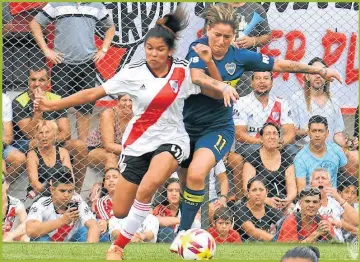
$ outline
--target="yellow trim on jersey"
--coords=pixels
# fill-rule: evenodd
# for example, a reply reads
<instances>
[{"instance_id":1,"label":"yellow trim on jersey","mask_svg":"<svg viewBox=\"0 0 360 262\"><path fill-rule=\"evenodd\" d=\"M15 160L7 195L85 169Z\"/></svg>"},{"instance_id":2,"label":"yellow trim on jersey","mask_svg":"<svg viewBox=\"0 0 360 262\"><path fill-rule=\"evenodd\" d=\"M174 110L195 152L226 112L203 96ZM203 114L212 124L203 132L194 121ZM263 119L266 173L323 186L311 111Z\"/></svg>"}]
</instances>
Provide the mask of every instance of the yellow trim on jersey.
<instances>
[{"instance_id":1,"label":"yellow trim on jersey","mask_svg":"<svg viewBox=\"0 0 360 262\"><path fill-rule=\"evenodd\" d=\"M229 81L222 81L225 83L229 85L230 85L235 88L237 84L240 79L239 77L238 79L236 79Z\"/></svg>"},{"instance_id":2,"label":"yellow trim on jersey","mask_svg":"<svg viewBox=\"0 0 360 262\"><path fill-rule=\"evenodd\" d=\"M25 92L15 99L21 106L25 107L30 101L31 100L29 95L28 92ZM61 96L55 94L50 92L45 92L45 96L48 100L53 101L62 99L61 98Z\"/></svg>"},{"instance_id":3,"label":"yellow trim on jersey","mask_svg":"<svg viewBox=\"0 0 360 262\"><path fill-rule=\"evenodd\" d=\"M183 198L186 200L197 203L202 203L204 199L204 195L200 196L198 195L194 195L189 193L185 191L184 190L184 194Z\"/></svg>"}]
</instances>

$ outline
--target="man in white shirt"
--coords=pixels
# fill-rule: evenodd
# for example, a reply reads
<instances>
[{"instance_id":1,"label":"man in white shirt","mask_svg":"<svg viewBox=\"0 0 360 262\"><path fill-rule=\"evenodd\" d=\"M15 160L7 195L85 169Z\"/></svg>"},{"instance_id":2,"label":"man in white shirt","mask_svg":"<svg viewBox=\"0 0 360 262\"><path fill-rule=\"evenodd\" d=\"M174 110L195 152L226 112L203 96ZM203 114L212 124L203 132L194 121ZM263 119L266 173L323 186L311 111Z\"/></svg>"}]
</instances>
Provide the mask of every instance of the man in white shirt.
<instances>
[{"instance_id":1,"label":"man in white shirt","mask_svg":"<svg viewBox=\"0 0 360 262\"><path fill-rule=\"evenodd\" d=\"M5 161L7 165L7 174L11 178L7 180L11 183L14 182L17 178L24 170L26 158L25 154L21 152L17 149L11 145L14 139L13 118L12 101L6 94L2 93L2 128L3 134L2 138L3 148L2 157Z\"/></svg>"},{"instance_id":2,"label":"man in white shirt","mask_svg":"<svg viewBox=\"0 0 360 262\"><path fill-rule=\"evenodd\" d=\"M321 206L317 213L323 216L327 216L330 221L332 222L337 240L344 243L344 239L342 229L352 232L356 233L358 224L358 214L356 210L344 199L341 196L336 189L331 186L330 177L330 173L325 169L319 168L312 171L311 183L311 187L316 187L320 189L321 195Z\"/></svg>"},{"instance_id":3,"label":"man in white shirt","mask_svg":"<svg viewBox=\"0 0 360 262\"><path fill-rule=\"evenodd\" d=\"M345 169L352 175L357 176L358 168L358 139L349 137L345 134L345 127L339 102L335 98L331 97L330 88L330 83L323 80L320 75L313 74L315 75L305 75L305 87L301 90L295 93L292 97L292 114L296 129L296 144L299 146L303 146L309 143L308 129L307 126L309 120L312 116L319 115L325 117L328 123L329 135L326 142L336 142L341 147L342 147L348 159L348 163ZM326 63L321 58L315 57L308 63L311 65L327 67Z\"/></svg>"},{"instance_id":4,"label":"man in white shirt","mask_svg":"<svg viewBox=\"0 0 360 262\"><path fill-rule=\"evenodd\" d=\"M234 181L236 188L236 194L237 198L241 198L242 182L241 175L243 164L243 160L261 147L261 139L259 132L265 123L271 122L282 129L282 138L279 147L284 148L292 155L298 151L294 145L291 145L295 137L295 128L291 116L291 111L287 101L270 93L273 85L273 77L271 72L254 72L252 76L252 86L253 92L246 96L240 98L234 106L233 117L236 130L235 152L230 153L228 161L230 166L233 170L234 176Z\"/></svg>"},{"instance_id":5,"label":"man in white shirt","mask_svg":"<svg viewBox=\"0 0 360 262\"><path fill-rule=\"evenodd\" d=\"M68 242L75 242L80 240L81 236L77 232L84 232L83 226L87 226L87 242L91 243L95 243L99 241L100 229L94 215L91 211L89 207L79 195L74 193L74 187L73 178L70 170L64 167L63 172L59 172L54 175L51 181L51 185L50 189L51 193L51 197L42 197L31 206L27 219L26 226L26 230L27 234L32 240L39 241Z\"/></svg>"}]
</instances>

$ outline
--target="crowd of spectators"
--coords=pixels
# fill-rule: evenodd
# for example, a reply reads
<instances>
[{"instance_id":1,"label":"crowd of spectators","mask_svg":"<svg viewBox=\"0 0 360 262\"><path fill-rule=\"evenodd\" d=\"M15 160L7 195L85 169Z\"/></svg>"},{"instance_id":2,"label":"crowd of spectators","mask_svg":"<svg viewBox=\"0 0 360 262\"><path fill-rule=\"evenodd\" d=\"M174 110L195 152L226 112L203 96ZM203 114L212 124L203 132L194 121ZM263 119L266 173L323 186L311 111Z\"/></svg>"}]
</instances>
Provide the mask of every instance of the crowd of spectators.
<instances>
[{"instance_id":1,"label":"crowd of spectators","mask_svg":"<svg viewBox=\"0 0 360 262\"><path fill-rule=\"evenodd\" d=\"M41 94L50 100L56 100L69 95L69 88L74 91L95 86L94 63L104 59L114 34L114 25L105 8L100 3L60 3L46 5L30 24L31 31L44 56L55 64L50 74L46 67L31 66L28 75L28 89L11 100L6 94L2 93L3 157L2 163L3 169L3 241L51 241L106 242L116 238L122 226L122 220L113 216L112 198L121 174L117 164L122 151L121 138L132 115L132 101L128 95L116 97L117 105L101 112L99 127L89 132L90 115L93 104L77 108L77 124L78 138L72 137L70 123L67 110L42 113L33 110L34 95ZM331 96L331 86L318 75L305 75L305 87L288 100L275 96L271 91L274 84L272 72L251 72L237 87L244 94L234 106L233 116L236 129L236 136L232 151L209 172L209 213L200 212L191 227L200 228L203 216L210 221L209 231L218 243L240 243L248 241L310 242L335 240L341 242L350 241L358 236L358 132L356 119L354 136L349 136L345 131L345 127L339 104ZM132 242L172 242L180 222L181 181L176 173L164 184L164 190L157 195L162 201L154 200L153 212L145 220L140 230L134 235ZM97 10L96 17L98 23L82 21L87 28L78 36L70 28L74 29L75 16L56 25L67 37L56 35L56 51L48 47L42 33L42 27L55 20L58 14L54 10L87 8ZM244 25L256 9L263 18L263 28L243 37L243 47L255 50L270 41L270 29L267 24L266 13L255 3L240 3L236 5ZM94 186L95 191L87 204L80 195L88 167L99 169L103 176L103 182ZM84 40L86 32L92 34L96 25L104 27L106 32L103 45L98 51L92 41L87 41L84 50L70 49L71 43ZM31 200L29 206L25 206L20 200L9 195L8 188L25 171L29 181L25 200ZM314 58L309 63L327 67L326 63L320 58ZM70 84L75 82L79 84L75 88Z\"/></svg>"}]
</instances>

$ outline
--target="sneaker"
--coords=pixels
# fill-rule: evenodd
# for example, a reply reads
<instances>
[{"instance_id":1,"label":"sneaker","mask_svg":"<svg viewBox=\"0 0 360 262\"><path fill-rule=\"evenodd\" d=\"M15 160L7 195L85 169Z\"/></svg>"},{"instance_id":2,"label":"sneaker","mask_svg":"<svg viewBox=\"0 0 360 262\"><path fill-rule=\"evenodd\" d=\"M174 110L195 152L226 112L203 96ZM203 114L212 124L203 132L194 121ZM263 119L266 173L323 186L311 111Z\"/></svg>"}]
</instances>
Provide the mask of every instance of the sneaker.
<instances>
[{"instance_id":1,"label":"sneaker","mask_svg":"<svg viewBox=\"0 0 360 262\"><path fill-rule=\"evenodd\" d=\"M112 244L108 250L106 254L106 260L123 260L123 256L124 250L118 246L113 244Z\"/></svg>"},{"instance_id":2,"label":"sneaker","mask_svg":"<svg viewBox=\"0 0 360 262\"><path fill-rule=\"evenodd\" d=\"M183 230L179 232L170 246L170 252L174 253L178 253L178 246L181 238L185 233L187 231Z\"/></svg>"}]
</instances>

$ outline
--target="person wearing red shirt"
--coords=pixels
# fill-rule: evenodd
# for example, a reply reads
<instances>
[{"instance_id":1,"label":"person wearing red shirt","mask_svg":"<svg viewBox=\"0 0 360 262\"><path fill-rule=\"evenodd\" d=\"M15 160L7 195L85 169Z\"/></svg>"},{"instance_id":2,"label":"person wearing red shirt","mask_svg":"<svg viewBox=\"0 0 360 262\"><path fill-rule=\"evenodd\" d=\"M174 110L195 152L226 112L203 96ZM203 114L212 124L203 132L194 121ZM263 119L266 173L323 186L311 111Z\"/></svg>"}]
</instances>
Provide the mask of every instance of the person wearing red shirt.
<instances>
[{"instance_id":1,"label":"person wearing red shirt","mask_svg":"<svg viewBox=\"0 0 360 262\"><path fill-rule=\"evenodd\" d=\"M232 213L229 208L224 207L219 209L215 212L214 218L213 227L209 228L209 232L214 238L217 244L218 243L240 243L242 242L240 236L238 232L232 229L232 225L233 217Z\"/></svg>"},{"instance_id":2,"label":"person wearing red shirt","mask_svg":"<svg viewBox=\"0 0 360 262\"><path fill-rule=\"evenodd\" d=\"M292 214L285 218L281 224L280 222L280 228L275 238L279 242L292 242L313 243L319 241L330 241L334 236L334 230L330 222L325 218L327 217L317 215L319 209L321 205L321 194L319 188L304 188L300 193L300 212Z\"/></svg>"}]
</instances>

